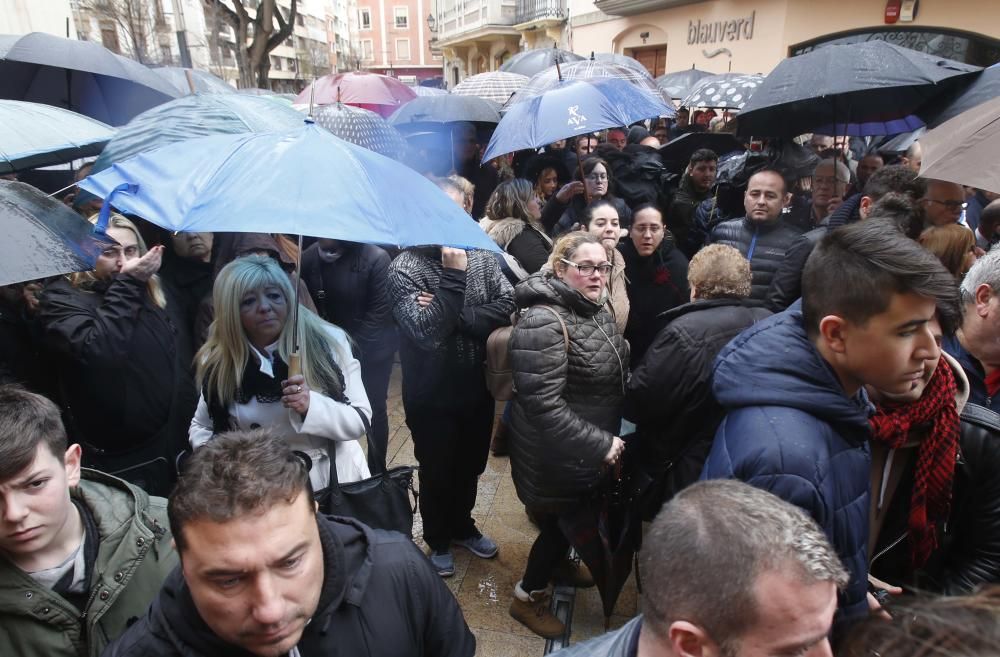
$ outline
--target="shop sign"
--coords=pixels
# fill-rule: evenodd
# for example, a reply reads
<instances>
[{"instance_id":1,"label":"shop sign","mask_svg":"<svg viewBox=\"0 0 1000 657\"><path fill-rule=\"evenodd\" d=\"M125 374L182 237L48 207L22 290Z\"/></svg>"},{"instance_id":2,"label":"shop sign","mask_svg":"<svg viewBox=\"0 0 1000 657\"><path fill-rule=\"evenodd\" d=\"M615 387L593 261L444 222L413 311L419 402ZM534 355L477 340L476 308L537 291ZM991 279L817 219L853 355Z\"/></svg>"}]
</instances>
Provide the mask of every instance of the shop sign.
<instances>
[{"instance_id":1,"label":"shop sign","mask_svg":"<svg viewBox=\"0 0 1000 657\"><path fill-rule=\"evenodd\" d=\"M748 17L721 21L709 21L693 20L689 21L688 40L689 45L714 43L752 39L755 25L755 10Z\"/></svg>"}]
</instances>

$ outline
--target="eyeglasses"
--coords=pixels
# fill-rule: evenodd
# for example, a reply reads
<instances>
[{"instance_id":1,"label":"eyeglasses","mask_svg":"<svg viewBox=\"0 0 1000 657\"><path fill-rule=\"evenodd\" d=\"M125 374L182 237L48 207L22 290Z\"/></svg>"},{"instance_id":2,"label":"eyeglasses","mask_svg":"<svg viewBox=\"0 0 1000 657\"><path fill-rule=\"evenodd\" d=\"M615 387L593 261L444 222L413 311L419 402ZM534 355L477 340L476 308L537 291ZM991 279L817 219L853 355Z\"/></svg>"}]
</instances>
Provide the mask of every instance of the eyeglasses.
<instances>
[{"instance_id":1,"label":"eyeglasses","mask_svg":"<svg viewBox=\"0 0 1000 657\"><path fill-rule=\"evenodd\" d=\"M596 174L592 173L585 176L586 179L595 182L602 182L608 180L608 174Z\"/></svg>"},{"instance_id":2,"label":"eyeglasses","mask_svg":"<svg viewBox=\"0 0 1000 657\"><path fill-rule=\"evenodd\" d=\"M603 276L607 276L612 270L612 264L608 263L604 263L599 265L583 264L576 263L562 257L561 260L564 264L572 266L583 276L592 276L596 270Z\"/></svg>"},{"instance_id":3,"label":"eyeglasses","mask_svg":"<svg viewBox=\"0 0 1000 657\"><path fill-rule=\"evenodd\" d=\"M945 206L950 212L957 212L966 207L966 201L951 200L943 201L935 199L925 198L924 201L939 204Z\"/></svg>"}]
</instances>

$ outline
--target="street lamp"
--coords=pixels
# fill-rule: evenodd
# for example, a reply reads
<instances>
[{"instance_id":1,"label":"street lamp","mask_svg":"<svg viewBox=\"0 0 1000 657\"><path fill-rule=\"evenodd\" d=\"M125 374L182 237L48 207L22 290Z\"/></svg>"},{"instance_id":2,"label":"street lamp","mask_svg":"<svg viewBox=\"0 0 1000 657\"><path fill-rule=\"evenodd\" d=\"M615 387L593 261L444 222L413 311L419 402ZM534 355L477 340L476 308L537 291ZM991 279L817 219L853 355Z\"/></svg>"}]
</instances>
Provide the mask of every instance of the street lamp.
<instances>
[{"instance_id":1,"label":"street lamp","mask_svg":"<svg viewBox=\"0 0 1000 657\"><path fill-rule=\"evenodd\" d=\"M430 32L435 33L437 30L437 22L434 15L429 13L426 21Z\"/></svg>"}]
</instances>

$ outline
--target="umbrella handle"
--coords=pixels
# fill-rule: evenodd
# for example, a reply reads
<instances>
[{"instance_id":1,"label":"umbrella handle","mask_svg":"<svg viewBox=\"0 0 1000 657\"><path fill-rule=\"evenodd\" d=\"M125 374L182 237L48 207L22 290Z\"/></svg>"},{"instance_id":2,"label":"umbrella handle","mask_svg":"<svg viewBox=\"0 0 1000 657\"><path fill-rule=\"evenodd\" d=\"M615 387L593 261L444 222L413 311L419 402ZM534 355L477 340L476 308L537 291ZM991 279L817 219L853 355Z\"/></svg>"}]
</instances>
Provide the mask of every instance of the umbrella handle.
<instances>
[{"instance_id":1,"label":"umbrella handle","mask_svg":"<svg viewBox=\"0 0 1000 657\"><path fill-rule=\"evenodd\" d=\"M296 351L288 356L288 374L289 378L302 374L301 365L300 352Z\"/></svg>"}]
</instances>

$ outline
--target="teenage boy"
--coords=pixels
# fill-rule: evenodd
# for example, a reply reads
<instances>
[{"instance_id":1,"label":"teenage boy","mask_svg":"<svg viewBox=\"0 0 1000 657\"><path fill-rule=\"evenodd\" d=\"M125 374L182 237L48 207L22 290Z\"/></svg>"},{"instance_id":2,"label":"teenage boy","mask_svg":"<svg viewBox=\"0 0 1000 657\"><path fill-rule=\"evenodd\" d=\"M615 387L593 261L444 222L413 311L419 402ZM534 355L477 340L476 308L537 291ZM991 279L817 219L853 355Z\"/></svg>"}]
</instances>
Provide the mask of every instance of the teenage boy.
<instances>
[{"instance_id":1,"label":"teenage boy","mask_svg":"<svg viewBox=\"0 0 1000 657\"><path fill-rule=\"evenodd\" d=\"M870 405L862 387L866 383L886 392L903 394L919 384L926 364L940 355L930 324L940 303L939 319L947 332L956 326L956 283L936 258L884 220L871 220L832 231L817 246L803 270L803 298L786 311L751 326L723 349L715 363L713 392L727 414L717 433L701 478L735 478L765 489L808 511L824 530L852 576L839 598L840 619L863 616L870 606L866 602L870 451L868 446Z\"/></svg>"},{"instance_id":2,"label":"teenage boy","mask_svg":"<svg viewBox=\"0 0 1000 657\"><path fill-rule=\"evenodd\" d=\"M0 613L0 655L24 657L99 655L108 643L120 635L133 620L144 615L165 577L179 563L171 542L165 499L148 497L142 490L109 475L81 468L81 447L69 444L57 407L48 399L15 386L1 386L0 391Z\"/></svg>"}]
</instances>

